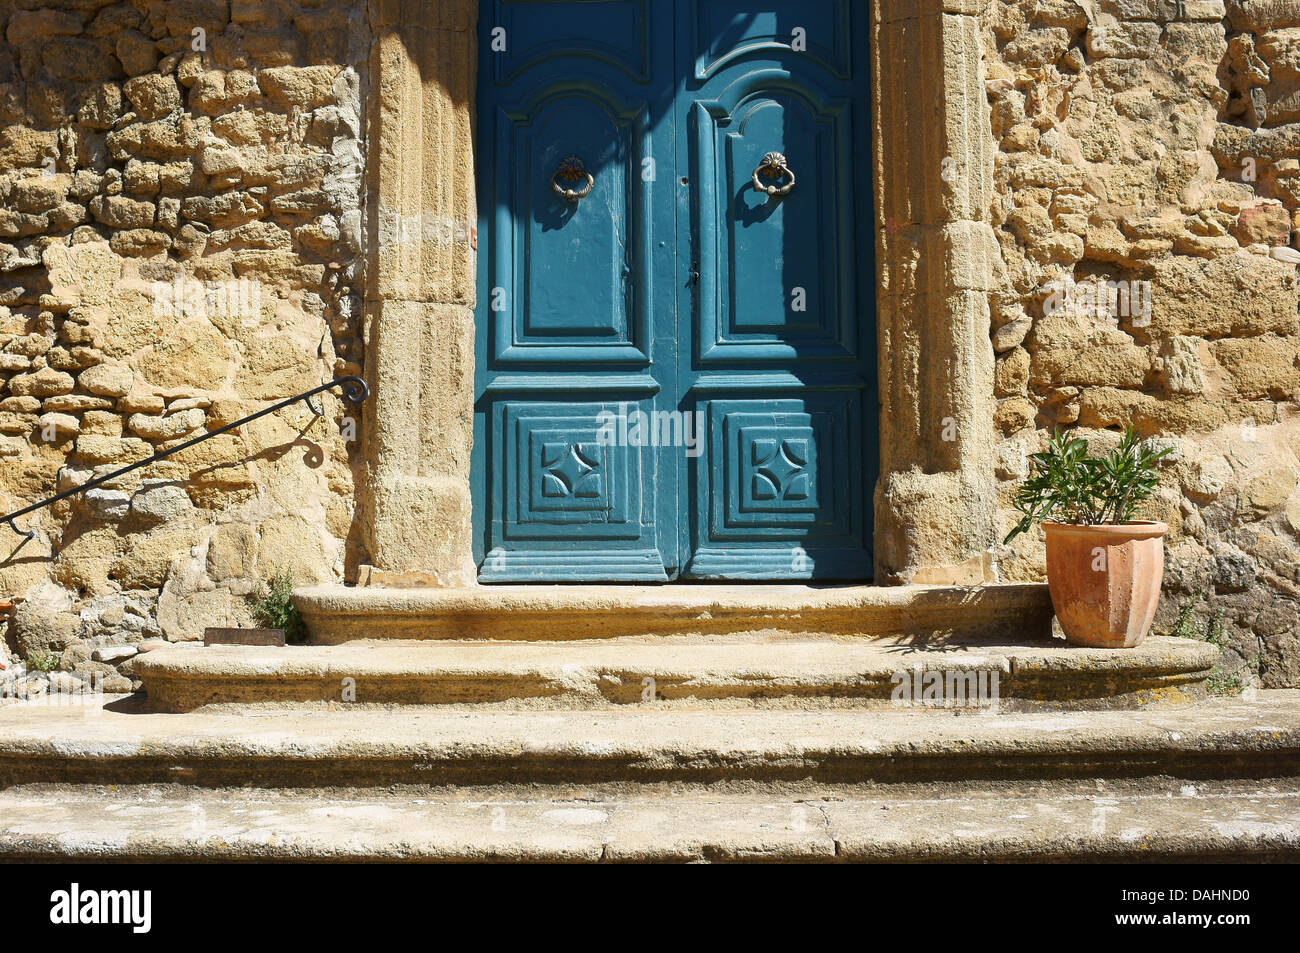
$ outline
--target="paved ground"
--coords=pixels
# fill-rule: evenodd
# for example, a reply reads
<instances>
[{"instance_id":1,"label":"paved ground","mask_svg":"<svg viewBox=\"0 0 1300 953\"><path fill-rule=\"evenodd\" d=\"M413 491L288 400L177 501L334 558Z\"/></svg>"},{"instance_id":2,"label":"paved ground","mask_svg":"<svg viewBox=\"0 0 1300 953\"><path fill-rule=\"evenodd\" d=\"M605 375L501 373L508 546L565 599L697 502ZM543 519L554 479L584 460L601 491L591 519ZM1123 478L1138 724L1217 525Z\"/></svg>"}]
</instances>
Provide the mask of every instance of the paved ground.
<instances>
[{"instance_id":1,"label":"paved ground","mask_svg":"<svg viewBox=\"0 0 1300 953\"><path fill-rule=\"evenodd\" d=\"M664 861L910 861L1255 859L1300 860L1300 780L1266 782L1127 786L1093 782L1018 790L972 790L960 796L937 797L897 792L868 797L836 792L753 791L736 794L694 790L657 791L636 796L589 791L557 798L506 789L372 793L302 791L198 790L181 787L18 787L0 793L0 859L211 860Z\"/></svg>"}]
</instances>

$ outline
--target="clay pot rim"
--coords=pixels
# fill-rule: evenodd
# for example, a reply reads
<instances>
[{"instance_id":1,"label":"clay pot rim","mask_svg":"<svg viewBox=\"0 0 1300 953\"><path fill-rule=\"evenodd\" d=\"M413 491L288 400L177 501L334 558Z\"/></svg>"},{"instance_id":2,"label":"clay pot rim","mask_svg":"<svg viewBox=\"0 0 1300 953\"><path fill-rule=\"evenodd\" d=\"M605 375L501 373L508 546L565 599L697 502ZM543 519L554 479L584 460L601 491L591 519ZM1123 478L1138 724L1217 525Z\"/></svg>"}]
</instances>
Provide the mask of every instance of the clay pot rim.
<instances>
[{"instance_id":1,"label":"clay pot rim","mask_svg":"<svg viewBox=\"0 0 1300 953\"><path fill-rule=\"evenodd\" d=\"M1165 522L1141 520L1118 524L1114 523L1096 524L1071 524L1048 520L1043 520L1042 525L1046 532L1068 535L1106 536L1139 539L1162 537L1168 533L1168 526Z\"/></svg>"}]
</instances>

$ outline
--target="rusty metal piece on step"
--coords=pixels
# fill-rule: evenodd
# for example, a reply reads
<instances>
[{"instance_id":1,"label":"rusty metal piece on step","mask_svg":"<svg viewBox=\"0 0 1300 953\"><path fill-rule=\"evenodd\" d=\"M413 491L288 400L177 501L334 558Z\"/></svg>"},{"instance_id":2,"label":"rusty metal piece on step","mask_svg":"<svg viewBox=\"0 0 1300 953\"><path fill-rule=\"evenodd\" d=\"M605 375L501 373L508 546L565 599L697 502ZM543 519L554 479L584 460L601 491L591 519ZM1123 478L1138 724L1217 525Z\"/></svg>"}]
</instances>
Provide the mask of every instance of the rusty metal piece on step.
<instances>
[{"instance_id":1,"label":"rusty metal piece on step","mask_svg":"<svg viewBox=\"0 0 1300 953\"><path fill-rule=\"evenodd\" d=\"M284 629L260 628L231 628L209 627L204 630L204 645L285 646L285 633Z\"/></svg>"}]
</instances>

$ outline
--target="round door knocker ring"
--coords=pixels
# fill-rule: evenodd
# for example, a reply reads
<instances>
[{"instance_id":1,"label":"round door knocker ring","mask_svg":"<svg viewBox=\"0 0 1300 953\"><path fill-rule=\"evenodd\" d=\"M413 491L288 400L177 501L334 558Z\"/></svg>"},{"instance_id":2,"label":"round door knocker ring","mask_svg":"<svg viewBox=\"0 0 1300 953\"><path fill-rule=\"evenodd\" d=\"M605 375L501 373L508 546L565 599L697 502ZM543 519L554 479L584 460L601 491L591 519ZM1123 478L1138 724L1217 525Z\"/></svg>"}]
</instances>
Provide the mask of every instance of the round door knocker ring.
<instances>
[{"instance_id":1,"label":"round door knocker ring","mask_svg":"<svg viewBox=\"0 0 1300 953\"><path fill-rule=\"evenodd\" d=\"M755 169L752 176L752 182L755 189L770 196L783 196L789 193L794 186L796 180L793 172L789 167L785 156L778 152L768 152ZM788 176L788 181L783 184L765 184L760 181L760 173L768 179L777 181Z\"/></svg>"},{"instance_id":2,"label":"round door knocker ring","mask_svg":"<svg viewBox=\"0 0 1300 953\"><path fill-rule=\"evenodd\" d=\"M586 171L582 162L578 157L570 156L563 160L551 178L552 188L557 195L567 201L574 202L586 197L590 193L594 183L594 177ZM559 183L560 179L570 183L578 181L585 177L586 183L581 189L566 188Z\"/></svg>"}]
</instances>

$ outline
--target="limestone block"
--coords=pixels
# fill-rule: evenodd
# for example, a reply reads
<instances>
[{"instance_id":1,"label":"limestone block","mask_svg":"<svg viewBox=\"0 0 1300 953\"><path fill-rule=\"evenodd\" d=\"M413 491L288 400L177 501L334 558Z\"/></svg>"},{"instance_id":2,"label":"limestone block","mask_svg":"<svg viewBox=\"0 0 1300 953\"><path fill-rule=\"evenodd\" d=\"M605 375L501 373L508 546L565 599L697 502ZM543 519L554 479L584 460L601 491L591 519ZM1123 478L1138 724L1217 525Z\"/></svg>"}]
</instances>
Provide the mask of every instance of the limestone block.
<instances>
[{"instance_id":1,"label":"limestone block","mask_svg":"<svg viewBox=\"0 0 1300 953\"><path fill-rule=\"evenodd\" d=\"M1238 254L1233 256L1206 261L1175 256L1156 262L1152 269L1152 297L1151 334L1188 334L1209 337L1260 334L1272 331L1282 334L1297 333L1297 287L1294 267L1263 256Z\"/></svg>"},{"instance_id":2,"label":"limestone block","mask_svg":"<svg viewBox=\"0 0 1300 953\"><path fill-rule=\"evenodd\" d=\"M12 637L20 657L25 658L34 652L61 652L74 642L79 624L77 617L66 611L59 611L31 600L19 604L14 611L10 624Z\"/></svg>"},{"instance_id":3,"label":"limestone block","mask_svg":"<svg viewBox=\"0 0 1300 953\"><path fill-rule=\"evenodd\" d=\"M34 396L43 398L70 393L74 389L75 381L71 375L47 367L33 373L21 374L9 379L9 392L16 396Z\"/></svg>"},{"instance_id":4,"label":"limestone block","mask_svg":"<svg viewBox=\"0 0 1300 953\"><path fill-rule=\"evenodd\" d=\"M1271 334L1251 337L1221 339L1210 344L1210 350L1215 360L1226 370L1234 388L1242 397L1253 398L1267 397L1276 400L1300 400L1300 340Z\"/></svg>"},{"instance_id":5,"label":"limestone block","mask_svg":"<svg viewBox=\"0 0 1300 953\"><path fill-rule=\"evenodd\" d=\"M126 424L137 435L150 440L171 440L188 434L204 426L205 414L201 410L195 409L165 416L155 416L143 414L132 414Z\"/></svg>"},{"instance_id":6,"label":"limestone block","mask_svg":"<svg viewBox=\"0 0 1300 953\"><path fill-rule=\"evenodd\" d=\"M229 523L219 526L208 546L206 565L208 575L219 582L251 576L257 556L257 534L251 526L241 523Z\"/></svg>"},{"instance_id":7,"label":"limestone block","mask_svg":"<svg viewBox=\"0 0 1300 953\"><path fill-rule=\"evenodd\" d=\"M117 34L114 47L115 54L127 76L137 76L151 72L157 66L159 55L156 43L135 30L122 30Z\"/></svg>"},{"instance_id":8,"label":"limestone block","mask_svg":"<svg viewBox=\"0 0 1300 953\"><path fill-rule=\"evenodd\" d=\"M82 33L82 24L80 18L69 12L51 9L40 9L32 11L15 10L10 18L5 35L10 44L18 45L33 40L44 40L59 36L74 36Z\"/></svg>"},{"instance_id":9,"label":"limestone block","mask_svg":"<svg viewBox=\"0 0 1300 953\"><path fill-rule=\"evenodd\" d=\"M165 583L171 564L189 552L196 542L194 528L187 526L169 527L165 525L160 530L132 536L130 545L113 562L109 570L109 576L126 588L156 589Z\"/></svg>"},{"instance_id":10,"label":"limestone block","mask_svg":"<svg viewBox=\"0 0 1300 953\"><path fill-rule=\"evenodd\" d=\"M180 160L188 157L197 145L197 133L193 121L186 117L168 117L147 122L143 121L132 123L126 127L109 132L106 138L106 145L113 158L122 161L134 157L164 161Z\"/></svg>"},{"instance_id":11,"label":"limestone block","mask_svg":"<svg viewBox=\"0 0 1300 953\"><path fill-rule=\"evenodd\" d=\"M310 389L322 380L322 371L316 353L315 341L303 336L290 336L279 331L252 339L246 345L243 365L235 380L234 389L239 396L246 399L266 399L281 398Z\"/></svg>"},{"instance_id":12,"label":"limestone block","mask_svg":"<svg viewBox=\"0 0 1300 953\"><path fill-rule=\"evenodd\" d=\"M122 228L112 233L109 239L109 246L114 253L123 257L136 257L158 255L167 250L173 242L167 231L144 227ZM156 224L165 225L160 219ZM163 203L170 201L164 198Z\"/></svg>"},{"instance_id":13,"label":"limestone block","mask_svg":"<svg viewBox=\"0 0 1300 953\"><path fill-rule=\"evenodd\" d=\"M155 208L153 203L135 200L121 196L98 196L91 201L90 209L92 213L98 221L115 228L146 228L154 224Z\"/></svg>"},{"instance_id":14,"label":"limestone block","mask_svg":"<svg viewBox=\"0 0 1300 953\"><path fill-rule=\"evenodd\" d=\"M1231 231L1243 246L1257 243L1261 243L1271 246L1285 246L1289 244L1291 227L1290 213L1279 203L1242 208Z\"/></svg>"},{"instance_id":15,"label":"limestone block","mask_svg":"<svg viewBox=\"0 0 1300 953\"><path fill-rule=\"evenodd\" d=\"M1202 503L1208 503L1217 498L1224 488L1234 480L1234 473L1226 458L1220 455L1209 455L1195 460L1183 482L1183 490L1192 499Z\"/></svg>"},{"instance_id":16,"label":"limestone block","mask_svg":"<svg viewBox=\"0 0 1300 953\"><path fill-rule=\"evenodd\" d=\"M1246 485L1240 498L1241 509L1253 519L1262 519L1283 505L1295 488L1300 475L1294 468L1278 467L1252 477Z\"/></svg>"},{"instance_id":17,"label":"limestone block","mask_svg":"<svg viewBox=\"0 0 1300 953\"><path fill-rule=\"evenodd\" d=\"M131 392L134 376L130 368L124 365L104 363L82 371L77 380L81 387L93 394L114 398L124 397Z\"/></svg>"},{"instance_id":18,"label":"limestone block","mask_svg":"<svg viewBox=\"0 0 1300 953\"><path fill-rule=\"evenodd\" d=\"M201 73L192 80L188 102L190 108L200 113L216 116L230 113L238 106L250 107L261 94L257 78L246 70L233 70L228 73L216 70ZM185 83L185 76L180 76L181 83Z\"/></svg>"},{"instance_id":19,"label":"limestone block","mask_svg":"<svg viewBox=\"0 0 1300 953\"><path fill-rule=\"evenodd\" d=\"M14 184L10 192L10 205L19 211L33 213L44 212L54 208L62 203L71 185L71 179L63 174L50 177L41 176L22 179Z\"/></svg>"},{"instance_id":20,"label":"limestone block","mask_svg":"<svg viewBox=\"0 0 1300 953\"><path fill-rule=\"evenodd\" d=\"M121 437L123 430L123 424L121 416L115 412L107 411L92 411L85 412L81 419L83 434L87 433L117 437Z\"/></svg>"},{"instance_id":21,"label":"limestone block","mask_svg":"<svg viewBox=\"0 0 1300 953\"><path fill-rule=\"evenodd\" d=\"M878 582L885 583L911 582L921 575L929 581L948 584L984 581L984 556L994 542L992 519L993 479L970 480L957 473L928 474L910 471L882 474L875 493L875 544Z\"/></svg>"},{"instance_id":22,"label":"limestone block","mask_svg":"<svg viewBox=\"0 0 1300 953\"><path fill-rule=\"evenodd\" d=\"M476 287L475 268L476 220L471 106L476 65L476 43L471 33L403 29L381 32L374 45L370 66L372 89L367 171L376 200L369 239L378 296L384 299L474 304Z\"/></svg>"},{"instance_id":23,"label":"limestone block","mask_svg":"<svg viewBox=\"0 0 1300 953\"><path fill-rule=\"evenodd\" d=\"M113 402L104 398L73 394L46 398L42 403L42 409L46 411L59 412L82 413L93 410L105 410L113 408Z\"/></svg>"},{"instance_id":24,"label":"limestone block","mask_svg":"<svg viewBox=\"0 0 1300 953\"><path fill-rule=\"evenodd\" d=\"M45 157L57 155L55 131L39 131L14 123L7 123L0 127L0 168L8 169L26 167L39 167Z\"/></svg>"},{"instance_id":25,"label":"limestone block","mask_svg":"<svg viewBox=\"0 0 1300 953\"><path fill-rule=\"evenodd\" d=\"M411 476L378 472L370 480L370 512L376 514L364 523L367 548L378 569L402 572L424 571L442 574L453 584L472 584L477 575L471 556L471 510L468 482L462 479Z\"/></svg>"},{"instance_id":26,"label":"limestone block","mask_svg":"<svg viewBox=\"0 0 1300 953\"><path fill-rule=\"evenodd\" d=\"M153 453L153 448L145 441L133 438L119 438L114 436L82 433L78 435L76 442L76 452L81 459L88 463L99 464L114 463L122 465L144 459Z\"/></svg>"},{"instance_id":27,"label":"limestone block","mask_svg":"<svg viewBox=\"0 0 1300 953\"><path fill-rule=\"evenodd\" d=\"M1000 396L1009 396L1023 394L1028 383L1031 361L1029 353L1023 348L1017 347L999 358L995 366L995 395Z\"/></svg>"},{"instance_id":28,"label":"limestone block","mask_svg":"<svg viewBox=\"0 0 1300 953\"><path fill-rule=\"evenodd\" d=\"M1200 352L1199 339L1177 336L1161 342L1159 369L1164 385L1172 394L1201 394L1205 388Z\"/></svg>"},{"instance_id":29,"label":"limestone block","mask_svg":"<svg viewBox=\"0 0 1300 953\"><path fill-rule=\"evenodd\" d=\"M168 413L173 413L185 410L199 408L201 409L210 407L212 402L209 398L199 397L188 397L168 401L167 408Z\"/></svg>"},{"instance_id":30,"label":"limestone block","mask_svg":"<svg viewBox=\"0 0 1300 953\"><path fill-rule=\"evenodd\" d=\"M179 109L181 104L180 94L175 79L154 73L129 79L123 86L123 92L141 119L148 121L159 119Z\"/></svg>"},{"instance_id":31,"label":"limestone block","mask_svg":"<svg viewBox=\"0 0 1300 953\"><path fill-rule=\"evenodd\" d=\"M94 649L91 656L94 661L108 663L117 663L133 657L139 653L139 649L131 645L116 645L114 646L104 646Z\"/></svg>"},{"instance_id":32,"label":"limestone block","mask_svg":"<svg viewBox=\"0 0 1300 953\"><path fill-rule=\"evenodd\" d=\"M314 109L332 102L334 98L333 86L340 69L336 67L319 65L303 67L282 67L262 70L258 75L261 87L271 101L282 106L295 106L302 109Z\"/></svg>"},{"instance_id":33,"label":"limestone block","mask_svg":"<svg viewBox=\"0 0 1300 953\"><path fill-rule=\"evenodd\" d=\"M265 209L258 197L250 192L229 192L220 195L210 196L194 196L183 199L181 209L183 217L205 223L217 228L231 228L261 217L265 214Z\"/></svg>"},{"instance_id":34,"label":"limestone block","mask_svg":"<svg viewBox=\"0 0 1300 953\"><path fill-rule=\"evenodd\" d=\"M18 414L32 414L39 410L41 406L40 399L30 396L15 396L0 400L0 412Z\"/></svg>"},{"instance_id":35,"label":"limestone block","mask_svg":"<svg viewBox=\"0 0 1300 953\"><path fill-rule=\"evenodd\" d=\"M52 433L62 437L79 433L80 429L80 421L75 417L68 414L58 413L44 413L37 419L37 426L43 435Z\"/></svg>"},{"instance_id":36,"label":"limestone block","mask_svg":"<svg viewBox=\"0 0 1300 953\"><path fill-rule=\"evenodd\" d=\"M128 509L130 501L130 496L122 491L99 487L84 492L81 497L95 516L102 519L117 519L125 515Z\"/></svg>"},{"instance_id":37,"label":"limestone block","mask_svg":"<svg viewBox=\"0 0 1300 953\"><path fill-rule=\"evenodd\" d=\"M28 434L37 424L37 419L32 415L7 412L0 412L0 432L15 434Z\"/></svg>"},{"instance_id":38,"label":"limestone block","mask_svg":"<svg viewBox=\"0 0 1300 953\"><path fill-rule=\"evenodd\" d=\"M259 525L259 539L257 563L260 575L265 576L275 569L283 568L292 572L297 584L312 584L332 580L328 559L323 548L324 538L321 526L297 516L287 516L265 521Z\"/></svg>"},{"instance_id":39,"label":"limestone block","mask_svg":"<svg viewBox=\"0 0 1300 953\"><path fill-rule=\"evenodd\" d=\"M1002 433L1008 436L1026 428L1034 421L1035 409L1033 403L1026 398L1015 396L998 402L994 415L994 424Z\"/></svg>"},{"instance_id":40,"label":"limestone block","mask_svg":"<svg viewBox=\"0 0 1300 953\"><path fill-rule=\"evenodd\" d=\"M143 379L160 388L185 388L191 390L217 390L226 378L229 366L233 358L232 344L207 320L187 320L137 359L137 370Z\"/></svg>"},{"instance_id":41,"label":"limestone block","mask_svg":"<svg viewBox=\"0 0 1300 953\"><path fill-rule=\"evenodd\" d=\"M1037 385L1104 385L1120 387L1141 387L1151 367L1150 354L1146 348L1136 345L1128 335L1117 329L1094 328L1081 346L1071 343L1061 347L1039 347L1034 350L1031 379Z\"/></svg>"},{"instance_id":42,"label":"limestone block","mask_svg":"<svg viewBox=\"0 0 1300 953\"><path fill-rule=\"evenodd\" d=\"M157 394L139 390L136 390L118 400L117 405L118 410L127 413L160 414L166 405L163 397Z\"/></svg>"},{"instance_id":43,"label":"limestone block","mask_svg":"<svg viewBox=\"0 0 1300 953\"><path fill-rule=\"evenodd\" d=\"M145 522L162 522L179 519L193 512L193 507L188 495L182 486L171 483L158 483L146 481L145 485L132 496L130 507L131 514Z\"/></svg>"}]
</instances>

